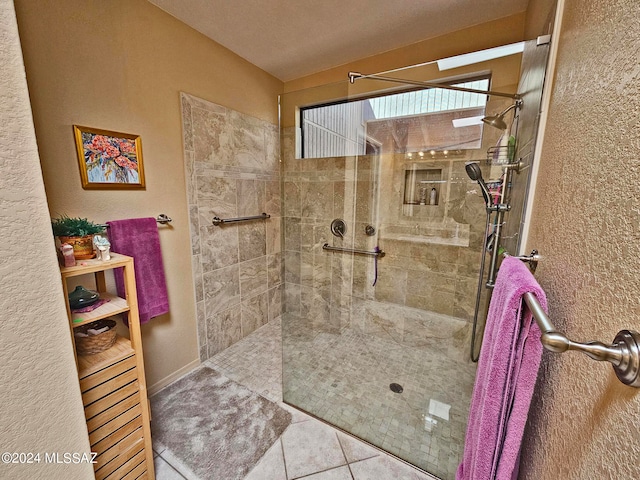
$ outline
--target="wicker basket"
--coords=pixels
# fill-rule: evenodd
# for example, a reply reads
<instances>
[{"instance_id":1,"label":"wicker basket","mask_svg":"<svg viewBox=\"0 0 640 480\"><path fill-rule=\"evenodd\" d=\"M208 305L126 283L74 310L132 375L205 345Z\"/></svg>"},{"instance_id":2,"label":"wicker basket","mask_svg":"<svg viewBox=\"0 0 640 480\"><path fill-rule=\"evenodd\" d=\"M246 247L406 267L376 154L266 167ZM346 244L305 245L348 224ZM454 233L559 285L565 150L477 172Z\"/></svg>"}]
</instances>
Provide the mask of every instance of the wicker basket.
<instances>
[{"instance_id":1,"label":"wicker basket","mask_svg":"<svg viewBox=\"0 0 640 480\"><path fill-rule=\"evenodd\" d=\"M87 333L87 330L92 329L98 330L108 326L110 329L97 335L92 335L85 337L75 336L75 340L76 350L78 354L83 356L92 355L102 352L114 345L117 335L115 329L116 321L109 319L103 319L78 327L74 328L74 333Z\"/></svg>"}]
</instances>

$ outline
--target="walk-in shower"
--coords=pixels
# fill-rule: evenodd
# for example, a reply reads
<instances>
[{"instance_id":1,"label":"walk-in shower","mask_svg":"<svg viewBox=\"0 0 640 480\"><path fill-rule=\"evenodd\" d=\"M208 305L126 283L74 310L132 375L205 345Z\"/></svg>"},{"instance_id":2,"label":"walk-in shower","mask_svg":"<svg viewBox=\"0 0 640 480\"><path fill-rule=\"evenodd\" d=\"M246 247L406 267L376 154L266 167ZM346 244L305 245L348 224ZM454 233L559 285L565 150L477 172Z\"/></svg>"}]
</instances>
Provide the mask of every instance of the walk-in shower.
<instances>
[{"instance_id":1,"label":"walk-in shower","mask_svg":"<svg viewBox=\"0 0 640 480\"><path fill-rule=\"evenodd\" d=\"M514 209L504 210L505 199L528 174L525 157L519 174L511 165L520 162L522 147L531 148L536 126L523 128L527 109L538 112L539 98L531 100L532 88L516 87L521 77L530 78L526 46L524 54L485 62L475 71L446 71L448 88L426 85L443 77L435 62L377 75L361 75L346 81L285 94L280 98L281 127L284 293L282 323L283 347L283 398L287 402L441 478L453 479L462 453L467 416L476 367L468 355L475 316L479 344L490 292L481 269L492 234L506 243L517 239L521 218L511 230L506 226ZM498 144L503 129L485 127L481 120L494 111L503 117L512 110L516 120L510 131L519 141L507 165L493 161L487 151ZM489 222L487 211L497 212ZM530 138L521 142L523 130Z\"/></svg>"}]
</instances>

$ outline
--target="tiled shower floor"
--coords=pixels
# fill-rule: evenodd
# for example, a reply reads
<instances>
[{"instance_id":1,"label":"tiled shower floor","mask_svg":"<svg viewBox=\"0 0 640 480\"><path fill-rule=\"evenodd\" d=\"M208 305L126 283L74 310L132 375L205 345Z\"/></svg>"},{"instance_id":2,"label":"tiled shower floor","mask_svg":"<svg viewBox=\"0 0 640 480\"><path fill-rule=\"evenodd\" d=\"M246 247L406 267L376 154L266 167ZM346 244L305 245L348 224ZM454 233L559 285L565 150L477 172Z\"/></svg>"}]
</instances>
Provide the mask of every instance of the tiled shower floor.
<instances>
[{"instance_id":1,"label":"tiled shower floor","mask_svg":"<svg viewBox=\"0 0 640 480\"><path fill-rule=\"evenodd\" d=\"M392 310L383 304L373 302L358 315L360 324L338 329L302 318L284 317L284 400L405 460L443 479L453 479L462 455L466 423L476 366L468 360L468 323L452 317L395 306ZM402 385L403 393L395 393L389 388L392 383Z\"/></svg>"}]
</instances>

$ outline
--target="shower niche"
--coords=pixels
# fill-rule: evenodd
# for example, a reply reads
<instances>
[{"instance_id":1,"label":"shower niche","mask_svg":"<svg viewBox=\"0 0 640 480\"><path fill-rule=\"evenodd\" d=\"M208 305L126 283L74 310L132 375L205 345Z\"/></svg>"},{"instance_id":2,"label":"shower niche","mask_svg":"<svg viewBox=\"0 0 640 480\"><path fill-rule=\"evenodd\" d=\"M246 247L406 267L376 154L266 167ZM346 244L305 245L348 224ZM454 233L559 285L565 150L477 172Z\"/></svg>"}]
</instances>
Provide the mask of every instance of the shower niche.
<instances>
[{"instance_id":1,"label":"shower niche","mask_svg":"<svg viewBox=\"0 0 640 480\"><path fill-rule=\"evenodd\" d=\"M405 170L404 185L404 196L403 205L409 205L430 206L439 206L443 185L447 181L442 178L442 168L427 168L414 165L412 168Z\"/></svg>"}]
</instances>

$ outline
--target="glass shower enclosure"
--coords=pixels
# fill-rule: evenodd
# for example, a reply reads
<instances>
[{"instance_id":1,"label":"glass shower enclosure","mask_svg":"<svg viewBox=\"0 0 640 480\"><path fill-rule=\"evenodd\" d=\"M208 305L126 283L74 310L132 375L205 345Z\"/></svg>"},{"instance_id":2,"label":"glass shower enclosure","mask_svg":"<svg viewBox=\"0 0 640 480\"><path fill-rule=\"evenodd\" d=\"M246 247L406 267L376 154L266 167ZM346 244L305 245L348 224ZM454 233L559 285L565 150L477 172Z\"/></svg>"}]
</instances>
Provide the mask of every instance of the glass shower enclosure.
<instances>
[{"instance_id":1,"label":"glass shower enclosure","mask_svg":"<svg viewBox=\"0 0 640 480\"><path fill-rule=\"evenodd\" d=\"M284 401L442 479L453 479L460 461L476 367L469 354L480 263L486 236L485 208L480 189L465 173L465 162L478 161L491 188L499 191L503 168L487 161L487 150L497 143L503 132L480 123L481 117L506 109L511 99L363 79L353 84L346 81L284 94L280 99L283 212L283 240L285 288L282 320ZM515 93L520 75L521 53L445 73L453 84ZM435 62L384 74L413 80L436 81L444 76ZM488 289L481 289L479 332L480 336L489 298Z\"/></svg>"}]
</instances>

